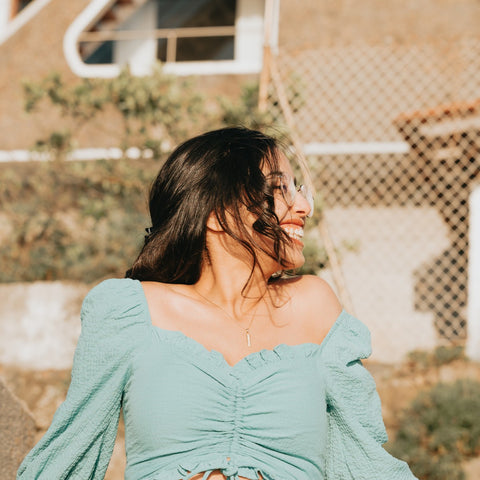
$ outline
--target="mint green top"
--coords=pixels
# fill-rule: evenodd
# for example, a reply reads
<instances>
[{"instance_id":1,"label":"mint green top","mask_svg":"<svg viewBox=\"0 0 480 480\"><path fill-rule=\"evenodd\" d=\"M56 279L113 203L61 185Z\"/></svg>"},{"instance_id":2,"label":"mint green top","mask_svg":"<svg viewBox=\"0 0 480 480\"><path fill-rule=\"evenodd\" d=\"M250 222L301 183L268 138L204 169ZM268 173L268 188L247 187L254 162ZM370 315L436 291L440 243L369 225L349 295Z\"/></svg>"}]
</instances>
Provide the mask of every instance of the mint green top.
<instances>
[{"instance_id":1,"label":"mint green top","mask_svg":"<svg viewBox=\"0 0 480 480\"><path fill-rule=\"evenodd\" d=\"M24 460L19 469L17 479L27 480L38 479L103 479L110 459L117 431L120 408L123 407L127 461L125 480L173 480L188 479L202 471L206 480L213 470L219 469L230 480L239 478L258 479L258 472L267 480L411 480L415 478L405 463L390 456L381 446L387 439L381 415L379 398L372 378L359 360L370 355L370 340L368 328L343 310L322 344L308 343L291 346L282 344L273 349L251 353L232 367L218 351L209 351L196 341L177 331L164 330L152 325L146 300L140 282L129 279L113 279L102 282L87 295L82 308L82 331L75 354L71 384L65 401L58 409L49 430Z\"/></svg>"}]
</instances>

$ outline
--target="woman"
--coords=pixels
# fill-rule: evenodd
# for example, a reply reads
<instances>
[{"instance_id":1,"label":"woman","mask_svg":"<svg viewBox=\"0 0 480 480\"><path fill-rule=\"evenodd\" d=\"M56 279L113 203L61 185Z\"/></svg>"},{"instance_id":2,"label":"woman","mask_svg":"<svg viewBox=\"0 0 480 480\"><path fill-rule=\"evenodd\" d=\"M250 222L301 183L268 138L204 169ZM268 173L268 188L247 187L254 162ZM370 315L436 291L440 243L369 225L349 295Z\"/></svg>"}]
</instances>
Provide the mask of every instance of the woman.
<instances>
[{"instance_id":1,"label":"woman","mask_svg":"<svg viewBox=\"0 0 480 480\"><path fill-rule=\"evenodd\" d=\"M151 226L139 256L124 279L105 280L88 294L82 308L82 332L75 355L71 386L46 435L20 465L19 479L103 479L111 455L122 405L124 415L127 458L126 480L234 479L297 480L344 479L393 480L414 479L406 464L393 458L381 446L386 440L375 383L359 361L370 354L369 332L364 325L344 311L329 286L316 276L285 277L282 272L303 265L302 239L305 220L312 213L313 201L307 189L295 186L291 167L275 140L258 132L240 128L228 128L200 135L179 146L162 167L150 193Z\"/></svg>"}]
</instances>

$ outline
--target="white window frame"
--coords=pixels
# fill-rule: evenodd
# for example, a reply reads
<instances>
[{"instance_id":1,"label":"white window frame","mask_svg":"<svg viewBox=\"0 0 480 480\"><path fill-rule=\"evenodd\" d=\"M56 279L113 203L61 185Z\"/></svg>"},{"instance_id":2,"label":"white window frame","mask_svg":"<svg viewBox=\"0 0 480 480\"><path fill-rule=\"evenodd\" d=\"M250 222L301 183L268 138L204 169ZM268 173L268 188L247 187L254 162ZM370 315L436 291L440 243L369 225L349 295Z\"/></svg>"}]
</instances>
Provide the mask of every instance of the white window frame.
<instances>
[{"instance_id":1,"label":"white window frame","mask_svg":"<svg viewBox=\"0 0 480 480\"><path fill-rule=\"evenodd\" d=\"M154 20L156 16L155 5L152 1L145 3L129 21L129 30L115 32L116 37L130 37L124 48L115 50L113 64L85 64L78 51L78 43L83 39L95 39L95 33L86 32L90 26L114 4L115 0L92 0L70 26L64 37L64 51L67 62L74 73L81 77L92 77L111 78L118 75L123 65L128 63L134 75L147 75L156 60L156 37L165 35L166 30L155 29ZM262 66L264 35L264 1L254 0L237 0L236 24L232 30L235 39L233 60L178 62L164 62L164 72L180 75L252 74L261 72ZM275 49L278 42L278 20L279 0L274 0L275 21L270 43ZM145 29L149 30L151 36L145 39ZM185 34L187 29L177 29ZM215 27L210 28L213 36ZM97 39L103 34L98 33Z\"/></svg>"}]
</instances>

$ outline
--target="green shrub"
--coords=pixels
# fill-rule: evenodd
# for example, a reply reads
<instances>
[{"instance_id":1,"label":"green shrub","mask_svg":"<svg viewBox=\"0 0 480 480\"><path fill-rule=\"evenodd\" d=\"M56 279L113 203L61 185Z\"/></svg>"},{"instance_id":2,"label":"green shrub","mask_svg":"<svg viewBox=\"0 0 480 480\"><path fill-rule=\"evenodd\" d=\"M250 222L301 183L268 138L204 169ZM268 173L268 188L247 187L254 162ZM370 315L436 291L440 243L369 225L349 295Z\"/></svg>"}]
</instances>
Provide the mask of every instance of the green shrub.
<instances>
[{"instance_id":1,"label":"green shrub","mask_svg":"<svg viewBox=\"0 0 480 480\"><path fill-rule=\"evenodd\" d=\"M107 276L122 276L138 252L148 220L146 197L149 185L160 167L159 158L180 141L202 130L234 125L257 128L285 139L287 130L268 113L258 112L258 84L249 84L244 87L238 100L219 98L206 115L202 97L195 93L191 81L164 74L159 64L149 77L135 77L126 68L115 79L84 79L74 85L65 82L59 74L52 74L43 80L24 84L26 112L35 113L42 102L56 109L71 122L74 128L50 132L45 139L36 139L35 148L49 153L57 161L0 167L0 205L12 228L12 235L4 235L0 248L0 282L67 279L89 282ZM86 162L64 162L66 155L77 141L76 136L89 121L106 109L117 111L123 121L122 148L136 146L153 150L155 160L121 160ZM316 273L326 265L327 259L320 242L311 239L306 242L306 264L301 273ZM298 84L294 81L292 93L298 101L300 93Z\"/></svg>"},{"instance_id":2,"label":"green shrub","mask_svg":"<svg viewBox=\"0 0 480 480\"><path fill-rule=\"evenodd\" d=\"M158 160L103 160L91 162L33 162L28 164L4 165L0 167L0 201L2 217L8 219L12 233L3 236L0 246L0 283L10 282L65 279L86 282L91 282L107 276L122 276L136 256L143 241L144 228L149 226L147 198L149 186L159 170L162 162ZM307 260L302 273L316 273L325 266L326 256L319 242L312 238L306 241L305 255Z\"/></svg>"},{"instance_id":3,"label":"green shrub","mask_svg":"<svg viewBox=\"0 0 480 480\"><path fill-rule=\"evenodd\" d=\"M404 413L395 440L392 444L387 445L387 449L394 455L407 461L416 475L423 480L461 480L465 478L461 468L461 461L477 456L480 452L480 424L479 420L480 404L480 383L472 380L459 380L451 384L438 384L429 391L421 393Z\"/></svg>"},{"instance_id":4,"label":"green shrub","mask_svg":"<svg viewBox=\"0 0 480 480\"><path fill-rule=\"evenodd\" d=\"M456 360L465 359L464 347L460 345L456 345L454 346L439 346L434 350L433 355L434 363L439 366L441 365L450 363Z\"/></svg>"},{"instance_id":5,"label":"green shrub","mask_svg":"<svg viewBox=\"0 0 480 480\"><path fill-rule=\"evenodd\" d=\"M410 366L416 369L425 370L431 367L438 367L452 362L456 360L460 360L465 358L464 347L460 345L455 345L453 346L440 346L435 348L433 352L420 350L416 350L409 352L408 359Z\"/></svg>"},{"instance_id":6,"label":"green shrub","mask_svg":"<svg viewBox=\"0 0 480 480\"><path fill-rule=\"evenodd\" d=\"M83 79L78 83L73 85L68 83L57 73L53 73L40 81L24 82L25 110L30 113L35 113L42 102L58 110L62 116L69 119L73 126L72 131L53 132L45 139L37 139L35 144L43 149L50 147L54 156L60 151L75 144L76 138L86 124L100 113L108 109L119 114L123 124L123 129L120 135L123 149L136 146L141 148L154 145L158 151L159 141L167 150L175 144L189 136L194 131L203 130L209 119L204 115L204 101L201 95L195 92L191 80L163 73L161 65L157 64L149 76L139 77L131 74L128 68L124 68L118 76L112 79Z\"/></svg>"},{"instance_id":7,"label":"green shrub","mask_svg":"<svg viewBox=\"0 0 480 480\"><path fill-rule=\"evenodd\" d=\"M11 224L11 234L5 237L0 245L0 282L67 279L89 282L107 276L123 276L127 267L134 259L143 240L144 230L148 223L147 206L147 189L160 166L160 162L152 160L112 160L92 162L36 162L11 166L5 165L0 168L0 202L3 214Z\"/></svg>"},{"instance_id":8,"label":"green shrub","mask_svg":"<svg viewBox=\"0 0 480 480\"><path fill-rule=\"evenodd\" d=\"M259 87L257 82L243 85L239 98L233 101L230 97L218 97L219 109L219 122L220 126L226 126L230 125L235 126L241 125L248 128L257 129L277 136L281 130L279 124L268 111L263 113L258 110L258 95Z\"/></svg>"},{"instance_id":9,"label":"green shrub","mask_svg":"<svg viewBox=\"0 0 480 480\"><path fill-rule=\"evenodd\" d=\"M62 131L51 131L46 137L35 140L34 148L51 153L54 158L63 159L67 151L75 146L84 126L103 111L115 112L121 120L123 127L118 138L124 150L133 146L152 149L156 155L169 150L178 143L201 131L228 126L242 126L258 129L285 139L288 131L279 118L275 118L270 111L262 112L258 111L258 82L243 85L238 99L222 96L208 102L196 91L194 80L164 74L161 64L157 64L150 75L141 77L135 76L125 67L117 77L110 79L83 79L73 85L65 81L59 73L53 73L41 80L24 82L25 109L28 113L37 114L42 103L56 110L69 121L70 129L65 127ZM297 79L288 90L298 105L300 90Z\"/></svg>"}]
</instances>

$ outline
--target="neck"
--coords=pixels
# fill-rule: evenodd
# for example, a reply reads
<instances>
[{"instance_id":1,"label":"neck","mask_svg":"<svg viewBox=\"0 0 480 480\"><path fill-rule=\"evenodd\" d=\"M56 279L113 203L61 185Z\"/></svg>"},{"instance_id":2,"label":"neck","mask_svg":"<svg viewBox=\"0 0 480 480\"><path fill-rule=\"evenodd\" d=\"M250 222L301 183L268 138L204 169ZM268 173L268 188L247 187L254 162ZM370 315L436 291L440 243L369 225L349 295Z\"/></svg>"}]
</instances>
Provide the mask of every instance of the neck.
<instances>
[{"instance_id":1,"label":"neck","mask_svg":"<svg viewBox=\"0 0 480 480\"><path fill-rule=\"evenodd\" d=\"M234 317L241 317L258 306L259 300L268 300L268 281L277 266L273 262L269 269L263 267L263 271L257 264L252 274L252 258L224 233L209 233L207 235L208 260L206 259L199 279L193 287L197 293L213 302L228 312Z\"/></svg>"},{"instance_id":2,"label":"neck","mask_svg":"<svg viewBox=\"0 0 480 480\"><path fill-rule=\"evenodd\" d=\"M260 300L266 297L268 287L267 280L257 268L250 279L251 268L241 262L223 262L220 264L217 262L213 262L204 268L199 279L194 286L194 290L202 296L207 298L235 316L240 316L248 312L257 305Z\"/></svg>"}]
</instances>

